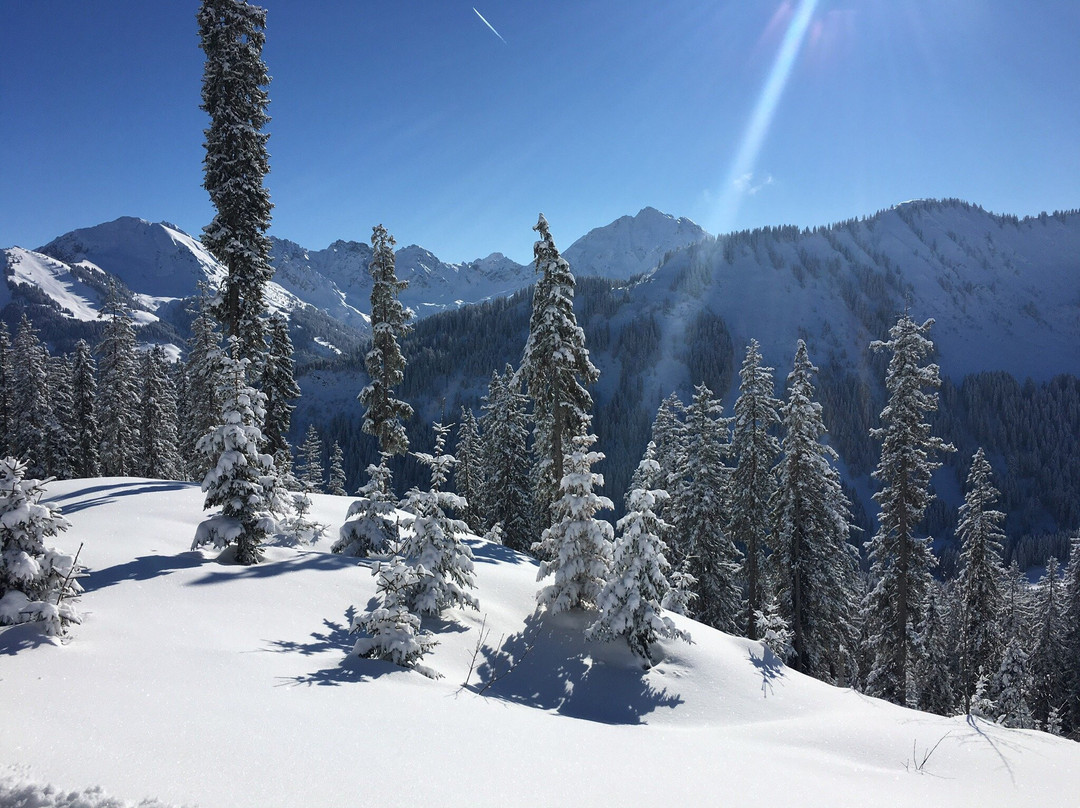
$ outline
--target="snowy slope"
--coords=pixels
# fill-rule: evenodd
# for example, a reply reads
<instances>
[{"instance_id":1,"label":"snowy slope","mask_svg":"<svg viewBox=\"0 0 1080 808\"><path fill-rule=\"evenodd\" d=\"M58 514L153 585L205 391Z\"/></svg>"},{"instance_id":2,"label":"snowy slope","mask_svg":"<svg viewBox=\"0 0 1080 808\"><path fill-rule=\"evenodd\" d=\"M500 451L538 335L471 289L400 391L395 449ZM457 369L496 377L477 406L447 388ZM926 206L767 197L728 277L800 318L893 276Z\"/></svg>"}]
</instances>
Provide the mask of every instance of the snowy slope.
<instances>
[{"instance_id":1,"label":"snowy slope","mask_svg":"<svg viewBox=\"0 0 1080 808\"><path fill-rule=\"evenodd\" d=\"M887 329L907 307L917 320L932 317L938 321L931 333L943 373L955 378L983 370L1005 370L1019 379L1045 380L1059 373L1080 373L1080 213L1025 219L993 216L977 207L958 202L917 202L899 206L864 220L819 229L775 228L735 234L680 250L633 291L629 308L638 318L652 311L662 325L664 352L657 371L670 373L684 338L685 327L699 311L720 315L728 326L738 357L751 338L759 339L766 362L786 372L798 337L807 339L812 358L819 363L831 358L854 368L864 367L869 342L886 337ZM662 377L659 388L669 390L686 380Z\"/></svg>"},{"instance_id":2,"label":"snowy slope","mask_svg":"<svg viewBox=\"0 0 1080 808\"><path fill-rule=\"evenodd\" d=\"M667 253L710 238L709 234L691 220L666 214L647 206L635 216L623 216L606 226L594 229L566 248L563 254L577 276L591 275L622 280L651 271L661 263Z\"/></svg>"},{"instance_id":3,"label":"snowy slope","mask_svg":"<svg viewBox=\"0 0 1080 808\"><path fill-rule=\"evenodd\" d=\"M367 564L327 554L327 538L312 548L273 547L263 565L245 569L187 549L200 517L201 494L191 485L149 480L98 479L51 483L50 495L73 525L61 545L85 544L81 558L91 569L81 607L86 619L63 647L46 643L28 626L0 629L0 664L6 732L0 734L0 763L18 768L19 776L75 790L98 783L111 795L201 806L460 805L724 805L861 806L1043 806L1068 804L1080 787L1080 745L1036 733L916 713L811 680L778 665L760 646L679 619L696 643L664 645L662 662L645 674L620 645L589 645L579 638L584 614L551 619L534 613L535 562L475 539L480 613L453 611L435 628L441 643L427 661L445 677L437 681L379 662L346 658L350 608L365 609L375 591ZM314 516L335 527L344 516L349 499L318 496ZM478 685L506 671L511 658L522 661L481 696ZM479 639L478 671L468 672ZM920 772L915 766L936 745Z\"/></svg>"},{"instance_id":4,"label":"snowy slope","mask_svg":"<svg viewBox=\"0 0 1080 808\"><path fill-rule=\"evenodd\" d=\"M39 253L16 247L0 252L0 266L6 266L7 283L0 286L0 308L11 301L11 284L35 287L45 294L60 307L65 316L85 322L97 319L101 302L99 292L85 283L73 267ZM90 273L101 272L94 267L86 266L83 271Z\"/></svg>"},{"instance_id":5,"label":"snowy slope","mask_svg":"<svg viewBox=\"0 0 1080 808\"><path fill-rule=\"evenodd\" d=\"M199 241L167 223L153 223L133 217L123 217L94 227L78 229L57 238L36 251L70 264L86 260L117 277L131 290L157 297L188 297L195 294L197 282L210 281L216 285L226 274L222 266L204 249Z\"/></svg>"}]
</instances>

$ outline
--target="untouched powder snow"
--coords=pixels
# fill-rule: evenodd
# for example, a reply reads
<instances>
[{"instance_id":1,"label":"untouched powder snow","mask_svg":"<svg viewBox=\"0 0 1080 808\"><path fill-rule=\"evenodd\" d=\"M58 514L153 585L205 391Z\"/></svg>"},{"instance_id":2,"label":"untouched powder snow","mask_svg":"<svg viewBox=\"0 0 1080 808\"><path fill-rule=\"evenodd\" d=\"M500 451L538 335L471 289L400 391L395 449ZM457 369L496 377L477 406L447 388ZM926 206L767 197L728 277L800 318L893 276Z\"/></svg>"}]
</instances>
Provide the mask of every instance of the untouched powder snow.
<instances>
[{"instance_id":1,"label":"untouched powder snow","mask_svg":"<svg viewBox=\"0 0 1080 808\"><path fill-rule=\"evenodd\" d=\"M441 642L424 663L444 676L437 681L383 662L347 658L351 609L366 609L376 592L369 562L332 555L327 537L310 547L270 546L265 563L245 569L188 547L202 515L202 494L191 484L121 478L52 482L48 495L73 526L57 543L66 550L85 543L80 560L90 569L80 607L85 619L63 646L51 644L32 625L0 629L0 674L5 732L0 735L0 802L23 779L74 792L93 787L132 803L146 796L174 806L489 805L605 805L988 806L1067 805L1080 789L1080 745L1046 735L913 712L818 682L784 668L757 643L728 636L676 616L695 644L664 643L655 669L643 672L623 644L586 644L581 630L592 616L573 612L553 618L534 610L536 563L503 547L472 538L480 612L452 610L443 621L425 620ZM315 495L313 515L335 534L351 499Z\"/></svg>"}]
</instances>

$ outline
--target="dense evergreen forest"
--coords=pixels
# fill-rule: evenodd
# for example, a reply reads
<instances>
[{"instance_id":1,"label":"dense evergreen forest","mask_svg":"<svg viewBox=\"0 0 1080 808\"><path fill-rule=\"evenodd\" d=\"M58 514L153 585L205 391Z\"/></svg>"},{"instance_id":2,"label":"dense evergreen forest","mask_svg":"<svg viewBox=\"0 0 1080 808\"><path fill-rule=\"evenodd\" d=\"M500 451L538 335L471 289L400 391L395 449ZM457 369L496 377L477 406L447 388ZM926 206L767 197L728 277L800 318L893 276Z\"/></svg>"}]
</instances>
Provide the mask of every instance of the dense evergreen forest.
<instances>
[{"instance_id":1,"label":"dense evergreen forest","mask_svg":"<svg viewBox=\"0 0 1080 808\"><path fill-rule=\"evenodd\" d=\"M1049 553L1064 559L1068 544L1065 534L1080 522L1080 380L1067 374L1042 383L1016 379L1003 372L978 373L954 381L944 366L939 410L930 416L935 433L957 446L933 479L938 498L929 506L926 529L936 539L942 574L952 574L956 565L955 514L970 458L979 445L988 453L1002 496L1000 507L1007 514L1005 558L1026 567L1043 565ZM595 277L577 280L575 309L601 377L594 389L596 433L607 457L597 465L618 515L632 475L648 441L650 427L662 398L672 391L687 402L695 384L705 383L730 411L737 390L737 357L745 346L735 346L723 318L703 309L688 326L681 356L681 381L663 394L651 383L660 351L660 330L652 314L628 317L629 287ZM400 393L418 412L406 425L411 443L428 451L433 440L428 425L435 420L458 422L462 406L478 413L493 371L519 363L527 334L532 301L531 288L509 297L419 320L401 345L409 366ZM870 356L861 371L827 359L819 363L819 394L829 441L840 456L853 502L854 520L868 536L872 529L871 473L879 450L869 434L885 401L883 361ZM313 423L328 447L336 440L344 449L348 488L355 490L364 468L375 459L375 442L359 431L359 406L352 411L322 412L300 401L293 435L296 440ZM355 388L363 386L365 346L350 355L305 365L298 378L315 371L355 377ZM408 458L400 461L396 479L403 490L421 480L423 471ZM767 356L764 361L776 368L779 386L791 357Z\"/></svg>"}]
</instances>

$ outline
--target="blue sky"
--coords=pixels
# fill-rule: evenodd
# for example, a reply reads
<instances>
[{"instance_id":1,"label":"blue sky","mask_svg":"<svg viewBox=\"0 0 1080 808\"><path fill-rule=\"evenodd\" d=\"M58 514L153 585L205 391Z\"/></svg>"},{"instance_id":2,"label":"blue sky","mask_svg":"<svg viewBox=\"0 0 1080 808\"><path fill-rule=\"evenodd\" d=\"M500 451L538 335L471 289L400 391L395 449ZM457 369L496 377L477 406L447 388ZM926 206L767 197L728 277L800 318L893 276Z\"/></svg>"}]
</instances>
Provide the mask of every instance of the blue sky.
<instances>
[{"instance_id":1,"label":"blue sky","mask_svg":"<svg viewBox=\"0 0 1080 808\"><path fill-rule=\"evenodd\" d=\"M362 240L382 221L402 244L420 243L445 260L469 260L497 251L529 261L537 212L545 212L558 245L647 205L693 219L713 233L764 225L822 225L920 197L960 197L997 212L1025 215L1080 205L1080 2L1034 0L655 0L396 0L392 2L267 0L271 173L266 180L275 206L272 234L318 249L339 238ZM68 230L128 215L171 222L196 235L213 214L201 182L203 113L198 109L203 57L198 47L194 1L0 0L0 245L35 247Z\"/></svg>"}]
</instances>

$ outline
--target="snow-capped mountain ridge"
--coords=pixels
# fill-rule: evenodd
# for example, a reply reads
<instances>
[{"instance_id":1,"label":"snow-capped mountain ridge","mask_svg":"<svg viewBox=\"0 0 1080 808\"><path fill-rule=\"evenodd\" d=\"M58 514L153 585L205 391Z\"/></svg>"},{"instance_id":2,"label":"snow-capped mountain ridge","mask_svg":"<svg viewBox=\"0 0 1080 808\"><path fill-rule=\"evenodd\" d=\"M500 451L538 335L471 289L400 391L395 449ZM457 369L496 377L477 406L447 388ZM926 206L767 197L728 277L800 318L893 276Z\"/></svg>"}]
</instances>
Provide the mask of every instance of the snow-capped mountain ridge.
<instances>
[{"instance_id":1,"label":"snow-capped mountain ridge","mask_svg":"<svg viewBox=\"0 0 1080 808\"><path fill-rule=\"evenodd\" d=\"M995 363L1021 377L1080 371L1071 357L1080 355L1079 296L1080 216L1074 212L1021 218L988 213L978 206L955 200L912 200L866 217L814 228L770 227L713 238L693 222L648 208L586 234L563 251L576 275L604 274L620 279L646 276L633 290L635 305L651 311L662 297L685 317L705 309L725 318L737 345L752 336L785 353L799 331L811 337L825 329L829 350L857 357L906 304L922 316L936 316L935 340L957 374ZM36 251L21 251L23 276L10 271L5 301L11 301L11 282L34 287L66 310L75 305L56 284L72 284L92 269L118 277L153 312L169 300L190 298L201 280L217 282L225 271L194 238L170 225L125 217L63 235ZM274 308L289 312L301 307L341 330L337 339L316 333L323 341L356 342L368 328L371 247L358 241L338 240L318 251L276 237L271 240L275 278L268 295ZM461 264L446 263L416 244L397 251L397 275L410 283L401 300L421 317L512 293L534 282L534 270L496 253ZM83 321L99 308L99 295L79 291ZM675 350L679 338L673 325L664 341ZM1041 346L1033 363L1026 358L1033 344ZM16 265L14 250L6 250L6 264ZM318 356L335 353L312 347ZM1003 343L989 353L981 347Z\"/></svg>"},{"instance_id":2,"label":"snow-capped mountain ridge","mask_svg":"<svg viewBox=\"0 0 1080 808\"><path fill-rule=\"evenodd\" d=\"M562 252L576 275L592 275L622 280L654 270L669 252L709 239L710 235L690 219L665 214L651 207L646 207L635 216L623 216L606 226L593 229Z\"/></svg>"}]
</instances>

